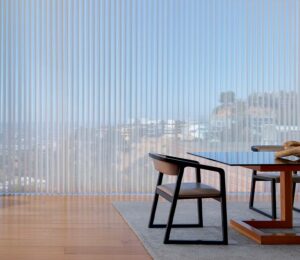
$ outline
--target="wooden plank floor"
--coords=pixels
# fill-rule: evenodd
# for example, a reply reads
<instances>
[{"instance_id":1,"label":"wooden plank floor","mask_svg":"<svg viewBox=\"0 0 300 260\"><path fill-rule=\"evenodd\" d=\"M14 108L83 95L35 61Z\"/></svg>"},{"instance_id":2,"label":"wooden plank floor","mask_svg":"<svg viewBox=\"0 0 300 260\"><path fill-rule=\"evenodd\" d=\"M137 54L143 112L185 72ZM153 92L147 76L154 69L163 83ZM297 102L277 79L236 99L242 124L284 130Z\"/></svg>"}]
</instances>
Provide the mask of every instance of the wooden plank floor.
<instances>
[{"instance_id":1,"label":"wooden plank floor","mask_svg":"<svg viewBox=\"0 0 300 260\"><path fill-rule=\"evenodd\" d=\"M86 260L107 259L111 260L116 259L151 259L142 244L111 204L112 201L121 200L149 200L149 198L137 197L97 196L0 196L0 259L3 260L42 260L47 259L62 260L77 260L82 259Z\"/></svg>"}]
</instances>

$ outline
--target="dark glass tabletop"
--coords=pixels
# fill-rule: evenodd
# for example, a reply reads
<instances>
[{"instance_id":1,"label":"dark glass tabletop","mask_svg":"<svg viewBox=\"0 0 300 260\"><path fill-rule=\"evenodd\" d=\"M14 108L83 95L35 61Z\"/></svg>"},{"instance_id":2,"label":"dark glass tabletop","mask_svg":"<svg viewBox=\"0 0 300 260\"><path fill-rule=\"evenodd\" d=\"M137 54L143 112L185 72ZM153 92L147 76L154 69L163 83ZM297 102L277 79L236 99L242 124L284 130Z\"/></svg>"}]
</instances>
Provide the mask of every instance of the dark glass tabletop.
<instances>
[{"instance_id":1,"label":"dark glass tabletop","mask_svg":"<svg viewBox=\"0 0 300 260\"><path fill-rule=\"evenodd\" d=\"M285 158L275 158L274 152L188 152L188 154L207 159L213 161L221 163L232 166L264 166L295 165L300 166L300 158L294 156L290 156Z\"/></svg>"}]
</instances>

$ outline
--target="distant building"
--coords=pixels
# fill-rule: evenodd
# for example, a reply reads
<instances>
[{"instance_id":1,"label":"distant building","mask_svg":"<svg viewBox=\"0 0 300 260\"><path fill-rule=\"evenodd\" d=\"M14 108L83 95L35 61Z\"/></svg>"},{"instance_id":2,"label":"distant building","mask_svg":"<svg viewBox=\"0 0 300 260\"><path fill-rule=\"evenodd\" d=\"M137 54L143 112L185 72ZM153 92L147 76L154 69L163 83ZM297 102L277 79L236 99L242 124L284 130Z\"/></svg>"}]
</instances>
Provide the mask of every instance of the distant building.
<instances>
[{"instance_id":1,"label":"distant building","mask_svg":"<svg viewBox=\"0 0 300 260\"><path fill-rule=\"evenodd\" d=\"M206 124L186 124L182 127L181 132L178 136L180 140L187 141L200 140L204 140L207 138L209 131L208 125Z\"/></svg>"}]
</instances>

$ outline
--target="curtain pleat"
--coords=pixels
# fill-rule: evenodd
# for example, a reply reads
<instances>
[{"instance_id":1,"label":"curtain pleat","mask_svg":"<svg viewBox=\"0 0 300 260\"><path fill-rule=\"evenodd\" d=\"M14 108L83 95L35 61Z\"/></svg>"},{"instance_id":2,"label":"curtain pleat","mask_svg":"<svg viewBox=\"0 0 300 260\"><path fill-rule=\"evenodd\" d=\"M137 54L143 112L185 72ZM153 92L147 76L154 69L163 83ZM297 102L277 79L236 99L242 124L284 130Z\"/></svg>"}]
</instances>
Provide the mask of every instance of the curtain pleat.
<instances>
[{"instance_id":1,"label":"curtain pleat","mask_svg":"<svg viewBox=\"0 0 300 260\"><path fill-rule=\"evenodd\" d=\"M87 0L0 0L0 192L7 194L121 194L149 193L153 191L156 176L148 156L149 151L187 157L187 152L200 151L249 151L252 144L280 144L288 139L300 139L299 96L299 0L241 0ZM250 186L250 172L244 169L226 167L228 192L237 196L248 193ZM204 175L203 180L216 186L218 180L212 175ZM259 192L269 191L267 186L259 186Z\"/></svg>"}]
</instances>

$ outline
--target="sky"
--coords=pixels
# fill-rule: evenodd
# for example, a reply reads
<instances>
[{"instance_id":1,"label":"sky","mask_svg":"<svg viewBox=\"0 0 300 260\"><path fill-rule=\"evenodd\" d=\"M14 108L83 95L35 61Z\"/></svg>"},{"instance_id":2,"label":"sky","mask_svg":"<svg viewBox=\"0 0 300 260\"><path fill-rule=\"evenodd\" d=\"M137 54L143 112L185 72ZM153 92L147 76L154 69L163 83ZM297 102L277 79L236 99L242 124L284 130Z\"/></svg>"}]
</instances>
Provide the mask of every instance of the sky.
<instances>
[{"instance_id":1,"label":"sky","mask_svg":"<svg viewBox=\"0 0 300 260\"><path fill-rule=\"evenodd\" d=\"M213 108L219 104L220 92L233 90L238 98L244 99L253 92L275 92L281 90L299 90L299 1L293 0L252 0L159 0L53 1L34 1L0 0L0 120L31 121L78 121L83 124L91 122L110 124L122 123L134 118L196 120L209 117Z\"/></svg>"}]
</instances>

